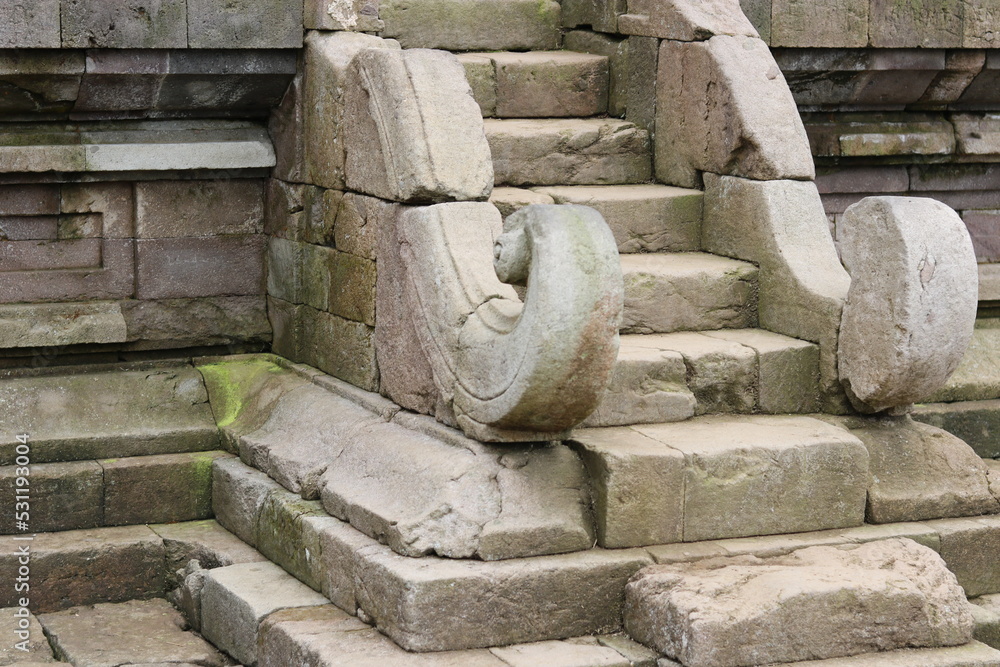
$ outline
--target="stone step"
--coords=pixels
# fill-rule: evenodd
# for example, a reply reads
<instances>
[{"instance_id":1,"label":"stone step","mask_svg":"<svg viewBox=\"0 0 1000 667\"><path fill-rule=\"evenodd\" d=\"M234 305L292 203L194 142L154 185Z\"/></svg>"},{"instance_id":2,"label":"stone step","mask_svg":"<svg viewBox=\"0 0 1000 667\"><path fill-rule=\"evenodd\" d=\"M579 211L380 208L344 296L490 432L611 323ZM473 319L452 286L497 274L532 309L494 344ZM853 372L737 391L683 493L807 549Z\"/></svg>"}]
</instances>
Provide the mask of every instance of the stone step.
<instances>
[{"instance_id":1,"label":"stone step","mask_svg":"<svg viewBox=\"0 0 1000 667\"><path fill-rule=\"evenodd\" d=\"M974 620L962 590L935 551L904 538L850 546L820 546L801 549L789 555L763 559L743 557L716 558L699 562L649 566L634 576L626 588L625 627L631 637L686 665L711 665L715 667L748 667L806 660L847 658L886 650L962 646L972 642Z\"/></svg>"},{"instance_id":2,"label":"stone step","mask_svg":"<svg viewBox=\"0 0 1000 667\"><path fill-rule=\"evenodd\" d=\"M188 364L159 362L101 366L82 366L71 369L11 370L0 375L0 403L4 408L0 418L0 466L13 466L20 456L28 456L31 464L91 461L100 459L215 450L220 447L219 434L201 374Z\"/></svg>"},{"instance_id":3,"label":"stone step","mask_svg":"<svg viewBox=\"0 0 1000 667\"><path fill-rule=\"evenodd\" d=\"M623 333L661 333L755 327L757 322L757 267L749 263L706 253L641 253L621 255L625 294L624 316L621 329Z\"/></svg>"},{"instance_id":4,"label":"stone step","mask_svg":"<svg viewBox=\"0 0 1000 667\"><path fill-rule=\"evenodd\" d=\"M484 126L492 153L495 175L495 185L523 186L528 185L597 185L643 183L652 178L649 133L623 120L598 118L586 119L485 119Z\"/></svg>"},{"instance_id":5,"label":"stone step","mask_svg":"<svg viewBox=\"0 0 1000 667\"><path fill-rule=\"evenodd\" d=\"M682 421L695 415L716 412L783 414L816 412L819 404L818 374L819 350L815 344L758 329L723 330L654 335L622 335L619 356L607 391L596 411L584 422L583 426L611 426Z\"/></svg>"},{"instance_id":6,"label":"stone step","mask_svg":"<svg viewBox=\"0 0 1000 667\"><path fill-rule=\"evenodd\" d=\"M861 442L845 430L808 417L755 415L738 417L710 416L673 424L657 424L624 428L578 429L573 438L591 474L598 544L608 549L842 528L863 524L868 481L868 454Z\"/></svg>"},{"instance_id":7,"label":"stone step","mask_svg":"<svg viewBox=\"0 0 1000 667\"><path fill-rule=\"evenodd\" d=\"M17 465L0 467L0 494L14 499L18 488L29 497L27 519L21 526L13 511L0 517L0 535L71 530L101 527L198 520L211 517L211 466L216 458L232 456L224 451L211 451L31 465L30 475L24 476L25 468ZM28 480L28 486L18 486L18 478Z\"/></svg>"},{"instance_id":8,"label":"stone step","mask_svg":"<svg viewBox=\"0 0 1000 667\"><path fill-rule=\"evenodd\" d=\"M1000 591L1000 574L991 566L993 554L1000 546L1000 518L960 519L824 530L817 532L656 545L645 548L596 549L570 554L492 561L403 557L346 523L326 514L318 503L287 492L267 476L231 458L217 462L214 495L219 522L248 541L285 570L343 610L368 621L408 651L455 651L560 639L620 630L624 582L645 564L687 562L720 556L778 556L811 546L864 544L904 536L940 552L961 585L979 595ZM303 609L283 621L303 620L294 633L307 652L327 651L319 637L330 637L332 646L348 652L371 650L377 655L397 656L396 649L365 630L358 649L344 637L332 638L323 624L310 624L323 618L344 619L333 611L330 616L311 619ZM800 483L802 511L841 511L841 507L816 495L829 494L829 485L814 476ZM786 480L760 475L732 489L733 499L755 485L778 496ZM726 522L724 494L712 494L702 509L718 524ZM806 418L795 417L817 441L834 427ZM822 462L824 470L844 476L851 464L833 456ZM757 494L743 499L745 514L760 514ZM643 507L633 514L647 519L664 514L660 506L649 512ZM684 487L679 482L644 490L653 492ZM623 465L613 464L625 484L630 473ZM269 664L280 665L284 649L276 649ZM787 475L794 476L795 462L784 456L778 462L791 465ZM630 487L605 483L605 487L628 494ZM441 614L443 608L463 608L462 615ZM780 443L770 447L794 455L792 448ZM268 636L268 623L281 617L266 619L259 633ZM753 459L742 458L744 472L751 471ZM623 431L628 429L594 429L583 433ZM651 459L647 458L637 470L645 474ZM486 659L479 653L455 657ZM857 513L863 512L863 487ZM341 664L369 664L347 660ZM627 494L619 502L628 504Z\"/></svg>"},{"instance_id":9,"label":"stone step","mask_svg":"<svg viewBox=\"0 0 1000 667\"><path fill-rule=\"evenodd\" d=\"M607 57L568 51L529 51L525 52L503 52L465 53L458 56L464 67L474 95L484 117L523 118L585 117L608 113L609 62Z\"/></svg>"},{"instance_id":10,"label":"stone step","mask_svg":"<svg viewBox=\"0 0 1000 667\"><path fill-rule=\"evenodd\" d=\"M960 364L942 388L926 399L927 402L981 401L1000 398L1000 323L992 319L978 322L968 349Z\"/></svg>"},{"instance_id":11,"label":"stone step","mask_svg":"<svg viewBox=\"0 0 1000 667\"><path fill-rule=\"evenodd\" d=\"M932 403L916 405L911 414L914 419L943 429L957 436L969 444L978 455L984 458L1000 458L1000 438L995 437L1000 431L1000 399L961 401L950 403Z\"/></svg>"},{"instance_id":12,"label":"stone step","mask_svg":"<svg viewBox=\"0 0 1000 667\"><path fill-rule=\"evenodd\" d=\"M534 188L536 193L550 197L553 203L579 204L592 207L602 214L615 236L620 253L690 252L699 250L703 204L703 191L656 184L636 185L584 186L556 186Z\"/></svg>"}]
</instances>

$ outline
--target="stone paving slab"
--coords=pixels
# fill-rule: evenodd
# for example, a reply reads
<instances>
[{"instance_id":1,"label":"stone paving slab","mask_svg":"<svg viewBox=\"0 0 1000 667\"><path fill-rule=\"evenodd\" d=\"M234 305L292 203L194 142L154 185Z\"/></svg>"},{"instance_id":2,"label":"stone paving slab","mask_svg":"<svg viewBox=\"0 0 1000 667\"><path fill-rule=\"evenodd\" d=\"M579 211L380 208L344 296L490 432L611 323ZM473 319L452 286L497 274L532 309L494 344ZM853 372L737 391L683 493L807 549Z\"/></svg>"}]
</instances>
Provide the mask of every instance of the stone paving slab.
<instances>
[{"instance_id":1,"label":"stone paving slab","mask_svg":"<svg viewBox=\"0 0 1000 667\"><path fill-rule=\"evenodd\" d=\"M0 608L0 635L5 639L0 646L0 665L39 663L52 664L55 660L52 649L36 616L18 607Z\"/></svg>"}]
</instances>

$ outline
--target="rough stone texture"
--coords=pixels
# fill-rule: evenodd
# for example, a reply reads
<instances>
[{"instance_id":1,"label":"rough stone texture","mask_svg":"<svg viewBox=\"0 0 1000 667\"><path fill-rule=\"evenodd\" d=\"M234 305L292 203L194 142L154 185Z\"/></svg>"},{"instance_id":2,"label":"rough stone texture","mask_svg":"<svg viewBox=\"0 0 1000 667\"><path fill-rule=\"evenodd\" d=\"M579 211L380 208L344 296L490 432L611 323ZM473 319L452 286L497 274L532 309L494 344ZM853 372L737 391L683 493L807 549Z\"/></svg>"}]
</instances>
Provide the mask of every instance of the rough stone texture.
<instances>
[{"instance_id":1,"label":"rough stone texture","mask_svg":"<svg viewBox=\"0 0 1000 667\"><path fill-rule=\"evenodd\" d=\"M143 239L136 241L137 297L141 299L161 299L220 296L229 295L238 296L263 294L265 290L264 264L265 238L261 235L234 235L199 238Z\"/></svg>"},{"instance_id":2,"label":"rough stone texture","mask_svg":"<svg viewBox=\"0 0 1000 667\"><path fill-rule=\"evenodd\" d=\"M565 0L561 4L561 20L564 27L570 28L581 26L603 33L617 33L618 16L626 12L626 3L622 0ZM576 48L565 45L572 50Z\"/></svg>"},{"instance_id":3,"label":"rough stone texture","mask_svg":"<svg viewBox=\"0 0 1000 667\"><path fill-rule=\"evenodd\" d=\"M868 46L869 0L773 0L771 12L772 16L769 45L773 47L811 47L861 48Z\"/></svg>"},{"instance_id":4,"label":"rough stone texture","mask_svg":"<svg viewBox=\"0 0 1000 667\"><path fill-rule=\"evenodd\" d=\"M166 561L167 577L173 582L177 570L184 568L192 560L196 560L204 569L212 569L239 563L262 561L264 557L252 547L224 528L214 519L154 525L149 527L163 539Z\"/></svg>"},{"instance_id":5,"label":"rough stone texture","mask_svg":"<svg viewBox=\"0 0 1000 667\"><path fill-rule=\"evenodd\" d=\"M0 493L11 499L15 498L17 476L24 476L29 480L30 498L30 530L36 532L91 528L103 525L103 504L104 486L101 466L91 461L43 464L29 466L6 466L0 469ZM0 533L6 535L26 532L16 528L13 508L0 521Z\"/></svg>"},{"instance_id":6,"label":"rough stone texture","mask_svg":"<svg viewBox=\"0 0 1000 667\"><path fill-rule=\"evenodd\" d=\"M346 155L345 171L347 184L350 189L393 201L416 202L485 199L490 193L493 177L489 148L482 130L482 119L460 64L453 55L429 50L400 51L372 48L354 57L347 76L343 132Z\"/></svg>"},{"instance_id":7,"label":"rough stone texture","mask_svg":"<svg viewBox=\"0 0 1000 667\"><path fill-rule=\"evenodd\" d=\"M993 115L984 116L980 114L956 114L953 120L956 132L959 153L971 155L989 155L996 154L1000 148L1000 118Z\"/></svg>"},{"instance_id":8,"label":"rough stone texture","mask_svg":"<svg viewBox=\"0 0 1000 667\"><path fill-rule=\"evenodd\" d=\"M684 456L683 541L689 541L829 529L860 525L863 521L867 473L867 454L859 441L845 431L805 417L761 416L733 418L711 416L674 424L634 425L630 430ZM618 511L629 511L629 494L615 492L616 503L625 503Z\"/></svg>"},{"instance_id":9,"label":"rough stone texture","mask_svg":"<svg viewBox=\"0 0 1000 667\"><path fill-rule=\"evenodd\" d=\"M127 239L135 236L135 204L132 185L128 183L98 183L96 184L64 184L60 189L60 198L59 211L64 214L100 214L100 232L93 235L106 239Z\"/></svg>"},{"instance_id":10,"label":"rough stone texture","mask_svg":"<svg viewBox=\"0 0 1000 667\"><path fill-rule=\"evenodd\" d=\"M882 119L866 114L853 116L846 119L834 119L830 122L810 122L808 130L814 153L817 157L870 157L877 158L895 155L953 155L956 151L955 128L950 122L939 117L928 115L919 115Z\"/></svg>"},{"instance_id":11,"label":"rough stone texture","mask_svg":"<svg viewBox=\"0 0 1000 667\"><path fill-rule=\"evenodd\" d=\"M1000 262L1000 212L965 211L962 216L971 236L978 263L993 263Z\"/></svg>"},{"instance_id":12,"label":"rough stone texture","mask_svg":"<svg viewBox=\"0 0 1000 667\"><path fill-rule=\"evenodd\" d=\"M627 112L628 94L629 40L611 35L580 30L575 30L564 35L563 45L566 50L593 54L607 57L609 66L609 78L607 111L610 116L623 118ZM563 3L563 12L567 6Z\"/></svg>"},{"instance_id":13,"label":"rough stone texture","mask_svg":"<svg viewBox=\"0 0 1000 667\"><path fill-rule=\"evenodd\" d=\"M496 68L493 60L488 53L460 53L456 56L464 68L466 78L470 86L473 96L480 108L483 118L496 116L497 102L497 91Z\"/></svg>"},{"instance_id":14,"label":"rough stone texture","mask_svg":"<svg viewBox=\"0 0 1000 667\"><path fill-rule=\"evenodd\" d=\"M378 391L380 376L373 339L374 328L365 324L348 320L303 305L299 310L301 322L300 361L308 364L367 391ZM329 341L338 341L337 346L331 346Z\"/></svg>"},{"instance_id":15,"label":"rough stone texture","mask_svg":"<svg viewBox=\"0 0 1000 667\"><path fill-rule=\"evenodd\" d=\"M213 570L207 575L202 593L202 631L206 638L248 667L257 665L258 626L263 619L277 610L298 607L312 607L327 604L327 599L306 587L273 563L261 562L233 565Z\"/></svg>"},{"instance_id":16,"label":"rough stone texture","mask_svg":"<svg viewBox=\"0 0 1000 667\"><path fill-rule=\"evenodd\" d=\"M136 234L138 238L163 238L247 234L259 234L263 232L263 198L262 181L253 180L205 181L151 181L136 183Z\"/></svg>"},{"instance_id":17,"label":"rough stone texture","mask_svg":"<svg viewBox=\"0 0 1000 667\"><path fill-rule=\"evenodd\" d=\"M770 42L772 17L772 0L740 0L741 9L764 41Z\"/></svg>"},{"instance_id":18,"label":"rough stone texture","mask_svg":"<svg viewBox=\"0 0 1000 667\"><path fill-rule=\"evenodd\" d=\"M844 409L836 363L836 345L843 303L848 293L850 278L841 265L830 234L822 202L814 184L789 181L762 182L736 178L706 176L705 212L702 228L702 247L707 251L756 263L759 267L759 319L761 327L771 331L820 344L821 387L825 409Z\"/></svg>"},{"instance_id":19,"label":"rough stone texture","mask_svg":"<svg viewBox=\"0 0 1000 667\"><path fill-rule=\"evenodd\" d=\"M483 122L492 153L496 185L577 185L634 183L648 181L651 176L649 134L628 123L611 119L567 119L495 120L489 119Z\"/></svg>"},{"instance_id":20,"label":"rough stone texture","mask_svg":"<svg viewBox=\"0 0 1000 667\"><path fill-rule=\"evenodd\" d=\"M303 6L298 3L277 2L273 0L186 0L188 9L187 27L189 47L198 49L297 48L302 47L303 31Z\"/></svg>"},{"instance_id":21,"label":"rough stone texture","mask_svg":"<svg viewBox=\"0 0 1000 667\"><path fill-rule=\"evenodd\" d=\"M629 56L627 70L627 84L626 119L649 132L653 132L655 123L656 91L655 81L657 76L660 41L656 37L628 37Z\"/></svg>"},{"instance_id":22,"label":"rough stone texture","mask_svg":"<svg viewBox=\"0 0 1000 667\"><path fill-rule=\"evenodd\" d=\"M32 2L4 2L0 9L0 48L60 48L60 0L37 0Z\"/></svg>"},{"instance_id":23,"label":"rough stone texture","mask_svg":"<svg viewBox=\"0 0 1000 667\"><path fill-rule=\"evenodd\" d=\"M58 656L77 665L92 667L115 667L122 664L187 663L211 667L226 667L231 662L205 640L185 630L185 620L165 599L143 601L130 601L114 604L99 604L39 616L40 620Z\"/></svg>"},{"instance_id":24,"label":"rough stone texture","mask_svg":"<svg viewBox=\"0 0 1000 667\"><path fill-rule=\"evenodd\" d=\"M686 187L698 187L698 171L764 180L787 179L812 179L814 175L813 161L805 131L785 80L766 45L761 40L744 37L717 36L705 42L687 43L666 41L661 45L658 61L656 116L656 176L661 182ZM710 88L716 92L707 98L704 91Z\"/></svg>"},{"instance_id":25,"label":"rough stone texture","mask_svg":"<svg viewBox=\"0 0 1000 667\"><path fill-rule=\"evenodd\" d=\"M1000 645L1000 615L997 603L996 596L982 596L969 601L973 603L970 608L976 623L974 634L976 640L994 648Z\"/></svg>"},{"instance_id":26,"label":"rough stone texture","mask_svg":"<svg viewBox=\"0 0 1000 667\"><path fill-rule=\"evenodd\" d=\"M684 516L684 495L677 490L684 488L685 458L683 453L651 438L641 435L630 429L588 429L575 432L574 440L588 469L593 487L594 506L599 546L608 549L678 542L683 540Z\"/></svg>"},{"instance_id":27,"label":"rough stone texture","mask_svg":"<svg viewBox=\"0 0 1000 667\"><path fill-rule=\"evenodd\" d=\"M309 33L305 43L304 72L301 104L303 111L303 144L305 159L305 182L329 188L345 190L344 171L344 96L347 85L347 72L352 59L365 48L399 48L397 43L369 35L352 32L316 32Z\"/></svg>"},{"instance_id":28,"label":"rough stone texture","mask_svg":"<svg viewBox=\"0 0 1000 667\"><path fill-rule=\"evenodd\" d=\"M759 380L757 402L761 412L773 414L818 412L820 403L819 384L819 349L816 345L759 329L716 331L703 332L708 336L741 344L754 350L757 354Z\"/></svg>"},{"instance_id":29,"label":"rough stone texture","mask_svg":"<svg viewBox=\"0 0 1000 667\"><path fill-rule=\"evenodd\" d=\"M518 188L506 187L493 188L489 201L500 211L501 216L505 218L520 209L533 204L552 204L556 203L550 195L540 192Z\"/></svg>"},{"instance_id":30,"label":"rough stone texture","mask_svg":"<svg viewBox=\"0 0 1000 667\"><path fill-rule=\"evenodd\" d=\"M498 53L488 55L495 65L496 89L495 116L513 118L542 117L580 117L600 114L607 112L609 87L609 63L607 57L563 51L545 52L534 51L521 53Z\"/></svg>"},{"instance_id":31,"label":"rough stone texture","mask_svg":"<svg viewBox=\"0 0 1000 667\"><path fill-rule=\"evenodd\" d=\"M997 343L1000 339L1000 329L992 328L975 328L968 349L957 368L942 387L926 399L933 401L961 401L984 400L1000 398L1000 348ZM983 293L982 286L980 292L981 298L988 299Z\"/></svg>"},{"instance_id":32,"label":"rough stone texture","mask_svg":"<svg viewBox=\"0 0 1000 667\"><path fill-rule=\"evenodd\" d=\"M670 254L634 254L621 256L621 263L625 288L625 302L622 331L626 333L669 333L674 331L753 327L756 323L756 267L746 263L703 253L674 253Z\"/></svg>"},{"instance_id":33,"label":"rough stone texture","mask_svg":"<svg viewBox=\"0 0 1000 667\"><path fill-rule=\"evenodd\" d=\"M304 27L308 29L325 30L351 30L361 32L381 32L384 28L384 22L379 19L379 0L306 0L304 11Z\"/></svg>"},{"instance_id":34,"label":"rough stone texture","mask_svg":"<svg viewBox=\"0 0 1000 667\"><path fill-rule=\"evenodd\" d=\"M382 36L397 39L404 48L426 48L456 51L497 50L538 50L559 48L560 5L550 0L478 0L471 2L464 0L437 0L414 3L403 0L381 1L379 15L386 25Z\"/></svg>"},{"instance_id":35,"label":"rough stone texture","mask_svg":"<svg viewBox=\"0 0 1000 667\"><path fill-rule=\"evenodd\" d=\"M62 48L186 48L188 44L187 0L65 0L61 6Z\"/></svg>"},{"instance_id":36,"label":"rough stone texture","mask_svg":"<svg viewBox=\"0 0 1000 667\"><path fill-rule=\"evenodd\" d=\"M871 197L849 208L842 221L839 247L843 263L853 278L844 310L838 349L839 373L849 396L857 408L868 413L907 405L930 395L941 386L958 366L971 340L977 306L976 288L978 279L974 252L967 230L956 213L937 201L922 198Z\"/></svg>"},{"instance_id":37,"label":"rough stone texture","mask_svg":"<svg viewBox=\"0 0 1000 667\"><path fill-rule=\"evenodd\" d=\"M762 560L754 557L709 560L693 564L659 565L644 569L627 584L625 622L630 635L691 667L739 667L812 658L829 658L907 647L962 645L971 640L973 620L962 590L936 553L909 540L888 540L860 546L806 548L785 556Z\"/></svg>"},{"instance_id":38,"label":"rough stone texture","mask_svg":"<svg viewBox=\"0 0 1000 667\"><path fill-rule=\"evenodd\" d=\"M994 399L983 401L965 401L957 403L940 403L916 405L911 415L914 419L943 429L958 437L971 447L978 456L985 458L1000 458L1000 441L993 435L1000 431L1000 401Z\"/></svg>"},{"instance_id":39,"label":"rough stone texture","mask_svg":"<svg viewBox=\"0 0 1000 667\"><path fill-rule=\"evenodd\" d=\"M34 243L44 251L40 257L48 261L55 260L46 270L34 270L29 266L20 270L0 272L0 303L35 303L53 301L69 302L84 300L103 300L131 298L135 290L134 240L106 239L99 245L100 266L92 253L99 249L90 245L75 248L91 255L90 259L73 255L78 253L69 252L64 266L59 260L60 247L74 248L74 244L70 242L59 242L51 244L52 248L44 248L45 244ZM94 239L85 239L86 244L93 244ZM5 250L9 252L11 242L7 242ZM34 242L22 242L30 245Z\"/></svg>"},{"instance_id":40,"label":"rough stone texture","mask_svg":"<svg viewBox=\"0 0 1000 667\"><path fill-rule=\"evenodd\" d=\"M160 346L183 347L222 345L244 342L255 343L271 341L272 331L267 319L266 300L261 296L231 297L209 297L193 299L176 299L129 301L121 303L122 314L127 328L129 340L142 341L151 348Z\"/></svg>"},{"instance_id":41,"label":"rough stone texture","mask_svg":"<svg viewBox=\"0 0 1000 667\"><path fill-rule=\"evenodd\" d=\"M6 572L17 572L18 547L28 544L31 550L30 595L30 609L36 613L56 611L79 605L128 600L161 596L164 588L163 560L164 556L162 541L146 526L104 528L38 534L30 543L5 540L0 552L0 564ZM15 592L13 585L0 596L0 605L15 606L23 593Z\"/></svg>"},{"instance_id":42,"label":"rough stone texture","mask_svg":"<svg viewBox=\"0 0 1000 667\"><path fill-rule=\"evenodd\" d=\"M363 551L356 568L359 606L373 619L379 629L408 651L452 650L503 645L613 631L620 629L625 581L650 561L648 554L640 550L596 551L488 563L431 558L414 559L400 556L383 547ZM462 609L461 615L441 615L441 609Z\"/></svg>"},{"instance_id":43,"label":"rough stone texture","mask_svg":"<svg viewBox=\"0 0 1000 667\"><path fill-rule=\"evenodd\" d=\"M581 425L586 426L614 426L638 423L653 423L681 421L694 415L697 400L686 384L687 370L682 353L673 351L656 349L636 344L636 336L622 336L618 357L607 388L597 408Z\"/></svg>"},{"instance_id":44,"label":"rough stone texture","mask_svg":"<svg viewBox=\"0 0 1000 667\"><path fill-rule=\"evenodd\" d=\"M0 348L32 348L90 343L109 343L122 342L127 339L127 324L123 315L121 305L116 303L73 303L69 304L20 304L0 306Z\"/></svg>"},{"instance_id":45,"label":"rough stone texture","mask_svg":"<svg viewBox=\"0 0 1000 667\"><path fill-rule=\"evenodd\" d=\"M643 335L629 336L630 347L637 350L668 351L681 354L686 367L686 383L696 399L695 414L718 413L750 413L755 411L758 380L757 356L753 349L737 343L710 337L694 332L681 332L663 335Z\"/></svg>"},{"instance_id":46,"label":"rough stone texture","mask_svg":"<svg viewBox=\"0 0 1000 667\"><path fill-rule=\"evenodd\" d=\"M914 2L901 2L897 0L871 0L870 45L877 48L962 48L964 39L964 0L918 0Z\"/></svg>"},{"instance_id":47,"label":"rough stone texture","mask_svg":"<svg viewBox=\"0 0 1000 667\"><path fill-rule=\"evenodd\" d=\"M308 520L336 521L325 515L318 501L304 501L298 495L282 490L271 493L264 501L257 521L256 532L256 546L268 560L278 565L298 580L316 591L320 591L322 574L319 570L318 556L322 547L314 529L318 526Z\"/></svg>"},{"instance_id":48,"label":"rough stone texture","mask_svg":"<svg viewBox=\"0 0 1000 667\"><path fill-rule=\"evenodd\" d=\"M257 546L257 525L263 505L268 496L282 488L264 473L242 463L239 459L222 458L214 461L212 470L213 512L219 524L243 541L253 547Z\"/></svg>"},{"instance_id":49,"label":"rough stone texture","mask_svg":"<svg viewBox=\"0 0 1000 667\"><path fill-rule=\"evenodd\" d=\"M104 470L105 495L104 500L104 520L107 525L126 525L204 519L211 515L211 472L213 460L228 454L216 452L170 454L145 457L131 457L123 459L106 459L99 462Z\"/></svg>"},{"instance_id":50,"label":"rough stone texture","mask_svg":"<svg viewBox=\"0 0 1000 667\"><path fill-rule=\"evenodd\" d=\"M530 667L536 665L546 665L550 667L576 667L580 666L595 667L630 667L633 663L612 648L593 644L580 644L558 641L546 641L491 649L492 654L502 659L504 663L513 667Z\"/></svg>"},{"instance_id":51,"label":"rough stone texture","mask_svg":"<svg viewBox=\"0 0 1000 667\"><path fill-rule=\"evenodd\" d=\"M271 175L275 178L287 181L302 182L306 180L305 175L307 171L305 141L304 137L305 113L303 101L304 91L304 67L297 67L299 70L293 78L276 108L271 111L268 123L268 131L272 141L276 163Z\"/></svg>"},{"instance_id":52,"label":"rough stone texture","mask_svg":"<svg viewBox=\"0 0 1000 667\"><path fill-rule=\"evenodd\" d=\"M664 39L686 41L706 40L715 35L737 35L755 37L759 35L741 10L739 0L671 0L664 2L653 0L634 0L628 4L628 13L620 17L618 23L619 32L626 34L656 37Z\"/></svg>"},{"instance_id":53,"label":"rough stone texture","mask_svg":"<svg viewBox=\"0 0 1000 667\"><path fill-rule=\"evenodd\" d=\"M320 664L332 667L376 667L389 664L400 667L502 667L507 664L485 650L453 651L425 654L408 653L379 633L362 622L328 606L278 611L268 617L262 625L260 667L283 667L293 664Z\"/></svg>"},{"instance_id":54,"label":"rough stone texture","mask_svg":"<svg viewBox=\"0 0 1000 667\"><path fill-rule=\"evenodd\" d=\"M959 583L969 597L1000 593L1000 574L993 565L992 555L1000 548L1000 519L994 516L979 518L947 519L925 522L940 535L940 554L951 571L955 573Z\"/></svg>"},{"instance_id":55,"label":"rough stone texture","mask_svg":"<svg viewBox=\"0 0 1000 667\"><path fill-rule=\"evenodd\" d=\"M0 57L0 87L4 92L4 98L0 103L0 108L6 113L26 113L41 112L68 113L77 97L85 67L85 55L78 51L30 50L9 48ZM29 15L35 9L24 7L24 16L11 18L1 23L6 27L22 23L13 33L0 32L0 41L9 40L16 42L23 39L29 40L42 37L39 31L25 27L23 21L35 19ZM53 32L51 23L47 26L43 20L38 26L50 39L54 38L56 48L59 44L58 27ZM50 0L36 6L54 8L53 15L58 23L58 7ZM8 42L4 47L17 46Z\"/></svg>"},{"instance_id":56,"label":"rough stone texture","mask_svg":"<svg viewBox=\"0 0 1000 667\"><path fill-rule=\"evenodd\" d=\"M987 479L987 467L971 448L958 438L936 427L916 422L905 417L895 419L871 420L861 428L852 429L852 433L862 440L869 451L872 480L868 493L867 522L884 523L995 513L1000 511L1000 504L991 494Z\"/></svg>"},{"instance_id":57,"label":"rough stone texture","mask_svg":"<svg viewBox=\"0 0 1000 667\"><path fill-rule=\"evenodd\" d=\"M600 212L614 234L620 253L694 251L699 250L703 201L703 192L660 185L622 185L618 186L561 186L537 188L536 192L549 196L557 203L566 203L590 206Z\"/></svg>"},{"instance_id":58,"label":"rough stone texture","mask_svg":"<svg viewBox=\"0 0 1000 667\"><path fill-rule=\"evenodd\" d=\"M32 464L55 462L217 449L219 437L200 375L190 366L165 364L161 367L108 372L17 377L0 380L0 400L6 407L0 426L6 435L0 438L0 464L14 465L17 433L30 433ZM71 421L63 418L67 413L74 416Z\"/></svg>"},{"instance_id":59,"label":"rough stone texture","mask_svg":"<svg viewBox=\"0 0 1000 667\"><path fill-rule=\"evenodd\" d=\"M984 48L988 49L996 47L998 37L996 31L997 22L1000 18L1000 8L987 0L967 0L964 4L964 21L963 48Z\"/></svg>"},{"instance_id":60,"label":"rough stone texture","mask_svg":"<svg viewBox=\"0 0 1000 667\"><path fill-rule=\"evenodd\" d=\"M0 647L0 665L23 665L27 663L43 664L56 662L52 650L37 617L29 613L24 617L20 607L0 608L0 617L2 625L0 632L9 639ZM24 649L14 646L23 642Z\"/></svg>"},{"instance_id":61,"label":"rough stone texture","mask_svg":"<svg viewBox=\"0 0 1000 667\"><path fill-rule=\"evenodd\" d=\"M906 649L870 654L864 654L853 657L795 663L796 667L909 667L913 665L924 667L990 667L1000 661L1000 651L995 650L979 642L971 642L963 646L935 649Z\"/></svg>"}]
</instances>

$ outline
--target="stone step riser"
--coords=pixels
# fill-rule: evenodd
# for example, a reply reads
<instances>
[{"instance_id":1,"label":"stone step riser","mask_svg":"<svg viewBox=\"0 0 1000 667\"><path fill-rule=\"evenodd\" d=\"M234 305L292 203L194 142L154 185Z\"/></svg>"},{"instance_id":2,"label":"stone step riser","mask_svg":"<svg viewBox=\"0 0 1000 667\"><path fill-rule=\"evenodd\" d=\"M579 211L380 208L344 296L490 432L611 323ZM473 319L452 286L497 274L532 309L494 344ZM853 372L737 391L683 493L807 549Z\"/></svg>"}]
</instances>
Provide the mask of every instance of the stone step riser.
<instances>
[{"instance_id":1,"label":"stone step riser","mask_svg":"<svg viewBox=\"0 0 1000 667\"><path fill-rule=\"evenodd\" d=\"M817 412L819 404L818 378L819 350L814 344L756 329L736 329L669 334L653 336L622 335L619 356L606 393L596 411L584 422L583 426L618 426L682 421L696 415L715 413L803 414Z\"/></svg>"},{"instance_id":2,"label":"stone step riser","mask_svg":"<svg viewBox=\"0 0 1000 667\"><path fill-rule=\"evenodd\" d=\"M587 117L606 113L608 109L609 81L609 66L608 57L563 51L548 52L535 51L531 52L467 53L458 56L464 67L475 98L484 117L519 118Z\"/></svg>"},{"instance_id":3,"label":"stone step riser","mask_svg":"<svg viewBox=\"0 0 1000 667\"><path fill-rule=\"evenodd\" d=\"M757 325L757 268L749 263L702 253L675 253L671 254L634 254L621 256L625 293L622 332L627 334L670 333L680 331L692 331L751 328Z\"/></svg>"},{"instance_id":4,"label":"stone step riser","mask_svg":"<svg viewBox=\"0 0 1000 667\"><path fill-rule=\"evenodd\" d=\"M216 458L232 456L222 451L159 455L32 465L28 476L23 476L24 468L15 465L0 468L0 494L13 498L22 480L26 480L30 507L27 521L21 525L13 512L0 517L0 535L84 529L108 526L136 525L205 519L211 516L211 465Z\"/></svg>"},{"instance_id":5,"label":"stone step riser","mask_svg":"<svg viewBox=\"0 0 1000 667\"><path fill-rule=\"evenodd\" d=\"M612 119L557 119L515 120L485 119L484 127L491 150L494 168L494 185L499 186L561 185L607 185L645 183L651 179L652 173L649 133L629 123Z\"/></svg>"}]
</instances>

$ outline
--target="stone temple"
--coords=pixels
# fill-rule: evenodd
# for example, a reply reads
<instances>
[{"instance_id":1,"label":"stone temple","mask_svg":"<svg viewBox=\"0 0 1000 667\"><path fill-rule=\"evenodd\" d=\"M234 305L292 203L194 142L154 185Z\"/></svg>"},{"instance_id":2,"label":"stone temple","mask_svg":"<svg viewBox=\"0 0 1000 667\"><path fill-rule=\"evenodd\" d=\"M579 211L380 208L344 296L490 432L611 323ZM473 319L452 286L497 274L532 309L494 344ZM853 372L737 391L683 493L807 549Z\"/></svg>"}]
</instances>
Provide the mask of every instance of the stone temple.
<instances>
[{"instance_id":1,"label":"stone temple","mask_svg":"<svg viewBox=\"0 0 1000 667\"><path fill-rule=\"evenodd\" d=\"M1000 1L975 0L0 0L0 665L348 667L1000 667Z\"/></svg>"}]
</instances>

